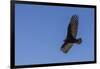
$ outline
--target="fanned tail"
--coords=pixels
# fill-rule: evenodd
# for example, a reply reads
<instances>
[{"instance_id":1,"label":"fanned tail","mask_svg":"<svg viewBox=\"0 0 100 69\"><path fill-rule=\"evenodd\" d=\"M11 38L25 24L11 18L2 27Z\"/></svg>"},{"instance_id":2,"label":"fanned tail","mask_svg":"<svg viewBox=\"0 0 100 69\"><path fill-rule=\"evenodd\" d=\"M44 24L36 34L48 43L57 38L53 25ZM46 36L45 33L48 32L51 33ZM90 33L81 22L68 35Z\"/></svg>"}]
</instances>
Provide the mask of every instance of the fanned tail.
<instances>
[{"instance_id":1,"label":"fanned tail","mask_svg":"<svg viewBox=\"0 0 100 69\"><path fill-rule=\"evenodd\" d=\"M76 40L77 45L78 44L81 44L82 43L82 39L80 38Z\"/></svg>"}]
</instances>

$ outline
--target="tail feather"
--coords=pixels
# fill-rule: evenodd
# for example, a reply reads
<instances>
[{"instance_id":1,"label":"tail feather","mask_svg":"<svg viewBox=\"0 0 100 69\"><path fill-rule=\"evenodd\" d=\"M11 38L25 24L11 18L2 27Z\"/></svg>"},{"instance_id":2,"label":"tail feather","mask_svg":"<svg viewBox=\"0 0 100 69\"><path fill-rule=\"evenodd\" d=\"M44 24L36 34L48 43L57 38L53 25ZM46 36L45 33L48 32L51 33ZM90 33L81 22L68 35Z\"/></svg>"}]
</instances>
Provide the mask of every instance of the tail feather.
<instances>
[{"instance_id":1,"label":"tail feather","mask_svg":"<svg viewBox=\"0 0 100 69\"><path fill-rule=\"evenodd\" d=\"M78 39L77 39L76 43L79 44L83 43L82 42L82 39L80 38Z\"/></svg>"}]
</instances>

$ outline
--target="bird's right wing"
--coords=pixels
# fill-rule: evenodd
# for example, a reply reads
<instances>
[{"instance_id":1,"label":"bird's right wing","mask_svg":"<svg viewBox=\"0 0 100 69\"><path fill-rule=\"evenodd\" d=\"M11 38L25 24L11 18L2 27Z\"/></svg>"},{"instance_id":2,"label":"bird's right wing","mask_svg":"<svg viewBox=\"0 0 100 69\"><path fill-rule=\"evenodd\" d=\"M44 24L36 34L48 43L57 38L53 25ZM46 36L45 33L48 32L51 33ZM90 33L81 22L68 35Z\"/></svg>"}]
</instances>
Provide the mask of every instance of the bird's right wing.
<instances>
[{"instance_id":1,"label":"bird's right wing","mask_svg":"<svg viewBox=\"0 0 100 69\"><path fill-rule=\"evenodd\" d=\"M70 22L71 26L71 33L74 38L76 38L76 37L78 30L78 20L79 22L78 18L79 19L77 15L73 15L71 19L71 24Z\"/></svg>"},{"instance_id":2,"label":"bird's right wing","mask_svg":"<svg viewBox=\"0 0 100 69\"><path fill-rule=\"evenodd\" d=\"M62 50L65 54L66 53L71 49L73 44L71 43L65 43L67 44L64 43L61 48L61 52Z\"/></svg>"}]
</instances>

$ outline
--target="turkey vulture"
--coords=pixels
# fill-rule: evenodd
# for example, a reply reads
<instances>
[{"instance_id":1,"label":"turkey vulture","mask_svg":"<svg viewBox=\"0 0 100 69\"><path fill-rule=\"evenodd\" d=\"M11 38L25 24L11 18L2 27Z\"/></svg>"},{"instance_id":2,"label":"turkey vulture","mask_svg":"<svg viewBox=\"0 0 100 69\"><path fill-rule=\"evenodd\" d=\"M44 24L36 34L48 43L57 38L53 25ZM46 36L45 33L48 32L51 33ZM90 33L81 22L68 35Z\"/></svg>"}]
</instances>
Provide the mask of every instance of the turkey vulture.
<instances>
[{"instance_id":1,"label":"turkey vulture","mask_svg":"<svg viewBox=\"0 0 100 69\"><path fill-rule=\"evenodd\" d=\"M78 30L78 23L79 17L77 15L73 15L71 18L68 28L67 36L64 41L63 45L62 45L61 50L63 53L67 53L72 47L74 42L75 43L79 44L83 41L82 40L81 38L76 39L77 34Z\"/></svg>"}]
</instances>

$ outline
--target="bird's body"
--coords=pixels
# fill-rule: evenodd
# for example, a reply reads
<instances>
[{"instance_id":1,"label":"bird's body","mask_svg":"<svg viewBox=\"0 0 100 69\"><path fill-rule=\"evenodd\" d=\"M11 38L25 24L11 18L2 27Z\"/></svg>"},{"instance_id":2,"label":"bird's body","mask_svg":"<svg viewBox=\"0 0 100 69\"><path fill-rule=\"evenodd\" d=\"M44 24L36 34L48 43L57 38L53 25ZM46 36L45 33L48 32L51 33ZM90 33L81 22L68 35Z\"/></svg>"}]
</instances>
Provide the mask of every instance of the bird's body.
<instances>
[{"instance_id":1,"label":"bird's body","mask_svg":"<svg viewBox=\"0 0 100 69\"><path fill-rule=\"evenodd\" d=\"M77 15L73 15L71 18L70 23L68 27L67 37L65 38L64 43L61 48L61 50L65 53L67 53L73 45L73 43L75 43L80 44L81 42L81 38L77 39L76 39L78 28L78 16Z\"/></svg>"}]
</instances>

